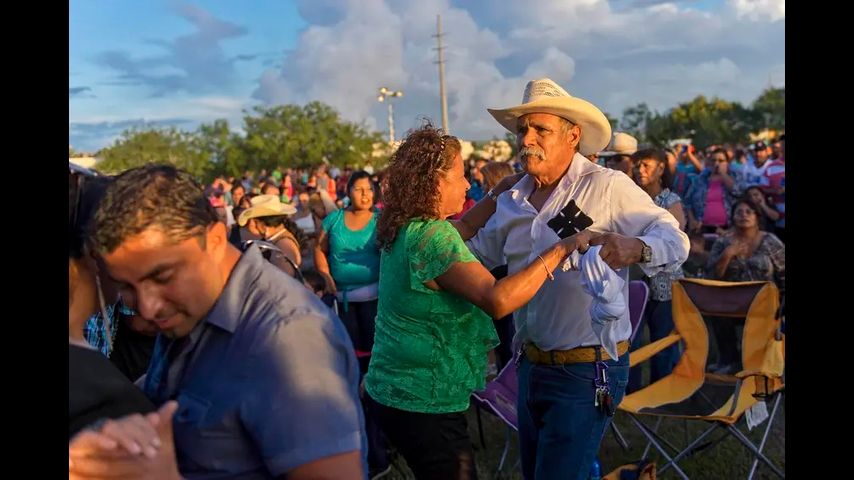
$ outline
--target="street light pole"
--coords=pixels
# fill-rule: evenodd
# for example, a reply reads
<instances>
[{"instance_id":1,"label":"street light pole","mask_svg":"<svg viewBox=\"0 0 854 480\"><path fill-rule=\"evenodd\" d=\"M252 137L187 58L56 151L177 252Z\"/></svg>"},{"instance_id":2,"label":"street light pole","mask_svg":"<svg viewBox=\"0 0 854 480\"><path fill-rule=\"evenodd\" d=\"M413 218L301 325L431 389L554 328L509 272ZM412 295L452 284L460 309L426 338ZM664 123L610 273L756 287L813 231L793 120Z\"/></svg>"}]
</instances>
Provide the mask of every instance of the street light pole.
<instances>
[{"instance_id":1,"label":"street light pole","mask_svg":"<svg viewBox=\"0 0 854 480\"><path fill-rule=\"evenodd\" d=\"M395 140L394 128L393 109L393 104L390 102L388 102L388 117L387 122L388 120L389 136L389 144L393 144Z\"/></svg>"},{"instance_id":2,"label":"street light pole","mask_svg":"<svg viewBox=\"0 0 854 480\"><path fill-rule=\"evenodd\" d=\"M394 130L393 107L391 100L396 97L401 97L404 93L401 91L392 91L384 87L380 87L377 99L380 102L384 102L389 97L388 106L388 117L389 139L389 143L390 145L394 144L395 139Z\"/></svg>"}]
</instances>

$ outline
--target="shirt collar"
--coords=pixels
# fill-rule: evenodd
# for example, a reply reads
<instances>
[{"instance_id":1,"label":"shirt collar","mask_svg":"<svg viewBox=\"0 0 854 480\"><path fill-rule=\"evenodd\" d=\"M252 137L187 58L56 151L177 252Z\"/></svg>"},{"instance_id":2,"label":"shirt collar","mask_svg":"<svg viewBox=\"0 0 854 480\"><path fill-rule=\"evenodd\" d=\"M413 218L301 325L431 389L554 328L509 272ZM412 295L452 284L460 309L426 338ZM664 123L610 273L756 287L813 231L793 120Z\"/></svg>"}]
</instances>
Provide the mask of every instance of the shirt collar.
<instances>
[{"instance_id":1,"label":"shirt collar","mask_svg":"<svg viewBox=\"0 0 854 480\"><path fill-rule=\"evenodd\" d=\"M243 253L234 267L224 288L212 309L205 318L204 322L217 326L231 333L235 331L241 319L245 303L260 276L265 260L257 246L253 245Z\"/></svg>"},{"instance_id":2,"label":"shirt collar","mask_svg":"<svg viewBox=\"0 0 854 480\"><path fill-rule=\"evenodd\" d=\"M569 167L559 182L557 189L561 191L565 191L574 183L586 175L603 169L604 168L590 161L577 151L574 155ZM526 198L533 192L535 185L535 179L530 175L526 175L510 189L511 193L511 198L520 206L524 205Z\"/></svg>"}]
</instances>

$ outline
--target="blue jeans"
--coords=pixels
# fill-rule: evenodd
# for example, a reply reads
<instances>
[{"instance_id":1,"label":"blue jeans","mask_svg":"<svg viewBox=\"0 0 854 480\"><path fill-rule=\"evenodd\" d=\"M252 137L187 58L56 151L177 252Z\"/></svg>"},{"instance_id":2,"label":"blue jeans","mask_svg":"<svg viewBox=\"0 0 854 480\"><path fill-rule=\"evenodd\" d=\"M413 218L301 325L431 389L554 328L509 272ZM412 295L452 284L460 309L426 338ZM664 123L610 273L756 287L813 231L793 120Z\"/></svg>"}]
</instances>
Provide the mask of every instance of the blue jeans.
<instances>
[{"instance_id":1,"label":"blue jeans","mask_svg":"<svg viewBox=\"0 0 854 480\"><path fill-rule=\"evenodd\" d=\"M518 369L519 395L517 407L519 427L520 452L523 475L526 480L587 480L606 428L612 419L594 406L594 393L595 363L583 363L560 365L533 364L523 355ZM622 400L627 383L629 371L629 354L625 353L616 361L606 360L610 388L615 408Z\"/></svg>"},{"instance_id":2,"label":"blue jeans","mask_svg":"<svg viewBox=\"0 0 854 480\"><path fill-rule=\"evenodd\" d=\"M632 352L643 345L641 331L646 324L650 329L650 343L654 342L669 335L674 330L674 324L672 316L672 301L658 301L650 299L647 305L636 336L631 346ZM659 352L650 359L651 372L650 384L670 374L679 359L678 343ZM631 369L627 391L629 393L639 390L642 385L642 363Z\"/></svg>"}]
</instances>

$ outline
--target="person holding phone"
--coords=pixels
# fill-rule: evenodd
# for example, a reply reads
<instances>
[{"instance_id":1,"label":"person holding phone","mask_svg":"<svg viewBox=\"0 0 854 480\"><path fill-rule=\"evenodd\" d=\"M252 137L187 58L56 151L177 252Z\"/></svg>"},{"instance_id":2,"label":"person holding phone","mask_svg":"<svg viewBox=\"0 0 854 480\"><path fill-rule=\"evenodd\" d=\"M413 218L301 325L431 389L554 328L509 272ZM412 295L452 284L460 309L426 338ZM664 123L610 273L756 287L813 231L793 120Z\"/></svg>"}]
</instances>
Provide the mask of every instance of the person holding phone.
<instances>
[{"instance_id":1,"label":"person holding phone","mask_svg":"<svg viewBox=\"0 0 854 480\"><path fill-rule=\"evenodd\" d=\"M675 176L672 190L683 199L694 177L703 170L703 166L695 154L695 149L693 145L679 144L676 148L677 161L675 169Z\"/></svg>"},{"instance_id":2,"label":"person holding phone","mask_svg":"<svg viewBox=\"0 0 854 480\"><path fill-rule=\"evenodd\" d=\"M728 160L724 150L717 148L705 159L705 167L701 173L694 178L684 198L688 220L688 232L716 233L720 228L727 228L729 222L727 213L731 207L733 199L739 197L735 180L728 172Z\"/></svg>"}]
</instances>

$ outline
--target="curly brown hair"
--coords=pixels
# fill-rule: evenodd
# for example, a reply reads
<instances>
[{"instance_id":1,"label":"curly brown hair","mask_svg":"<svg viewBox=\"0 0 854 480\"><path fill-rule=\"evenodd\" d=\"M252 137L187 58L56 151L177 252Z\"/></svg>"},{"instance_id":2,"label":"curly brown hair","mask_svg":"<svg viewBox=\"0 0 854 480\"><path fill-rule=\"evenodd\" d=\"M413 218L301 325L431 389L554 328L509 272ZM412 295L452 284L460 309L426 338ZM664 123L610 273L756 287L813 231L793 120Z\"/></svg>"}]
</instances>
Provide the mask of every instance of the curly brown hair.
<instances>
[{"instance_id":1,"label":"curly brown hair","mask_svg":"<svg viewBox=\"0 0 854 480\"><path fill-rule=\"evenodd\" d=\"M411 220L418 218L438 218L438 185L440 176L449 170L454 159L461 150L461 144L457 138L446 134L428 121L421 127L410 131L390 160L387 170L387 184L383 193L384 207L378 220L376 237L380 248L389 251L397 236L401 227Z\"/></svg>"}]
</instances>

